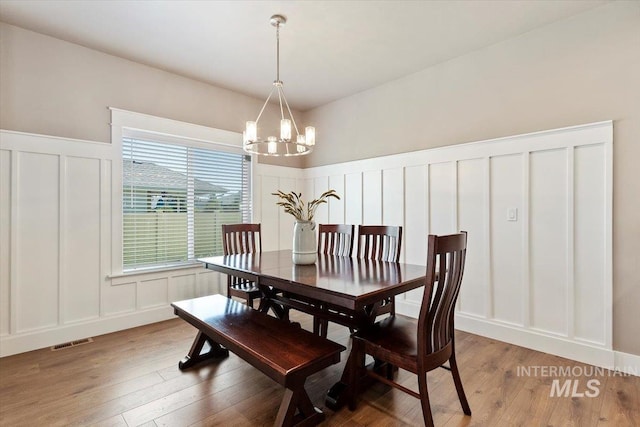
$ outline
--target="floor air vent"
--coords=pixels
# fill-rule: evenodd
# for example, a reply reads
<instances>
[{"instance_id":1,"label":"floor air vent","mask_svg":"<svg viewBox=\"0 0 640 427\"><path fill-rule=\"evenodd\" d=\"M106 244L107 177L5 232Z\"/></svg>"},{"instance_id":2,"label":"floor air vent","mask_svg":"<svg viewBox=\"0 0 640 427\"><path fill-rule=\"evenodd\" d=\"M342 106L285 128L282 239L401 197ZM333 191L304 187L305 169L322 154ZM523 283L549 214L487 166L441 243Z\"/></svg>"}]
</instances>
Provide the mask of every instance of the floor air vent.
<instances>
[{"instance_id":1,"label":"floor air vent","mask_svg":"<svg viewBox=\"0 0 640 427\"><path fill-rule=\"evenodd\" d=\"M73 347L93 342L92 338L84 338L86 339L82 339L69 342L56 345L51 347L51 350L54 351Z\"/></svg>"}]
</instances>

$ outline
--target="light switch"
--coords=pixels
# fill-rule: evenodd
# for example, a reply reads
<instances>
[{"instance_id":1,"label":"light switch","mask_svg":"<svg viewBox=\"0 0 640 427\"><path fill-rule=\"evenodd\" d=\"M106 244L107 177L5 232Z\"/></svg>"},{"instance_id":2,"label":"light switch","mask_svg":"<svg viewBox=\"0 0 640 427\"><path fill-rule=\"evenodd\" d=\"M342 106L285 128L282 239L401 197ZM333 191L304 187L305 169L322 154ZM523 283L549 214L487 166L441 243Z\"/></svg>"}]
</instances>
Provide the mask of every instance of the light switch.
<instances>
[{"instance_id":1,"label":"light switch","mask_svg":"<svg viewBox=\"0 0 640 427\"><path fill-rule=\"evenodd\" d=\"M511 207L507 209L507 221L517 221L518 216L518 212L517 208L513 207Z\"/></svg>"}]
</instances>

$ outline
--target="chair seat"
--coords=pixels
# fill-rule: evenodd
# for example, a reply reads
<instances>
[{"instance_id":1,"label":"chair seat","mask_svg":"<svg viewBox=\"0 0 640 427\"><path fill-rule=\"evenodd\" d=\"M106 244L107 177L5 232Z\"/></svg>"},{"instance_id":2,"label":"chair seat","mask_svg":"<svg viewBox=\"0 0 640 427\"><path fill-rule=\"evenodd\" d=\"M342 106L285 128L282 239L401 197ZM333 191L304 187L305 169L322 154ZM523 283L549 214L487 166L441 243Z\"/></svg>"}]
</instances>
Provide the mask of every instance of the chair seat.
<instances>
[{"instance_id":1,"label":"chair seat","mask_svg":"<svg viewBox=\"0 0 640 427\"><path fill-rule=\"evenodd\" d=\"M260 289L259 288L255 283L256 282L247 282L243 283L236 283L231 285L231 287L235 290L244 291L242 292L260 293Z\"/></svg>"},{"instance_id":2,"label":"chair seat","mask_svg":"<svg viewBox=\"0 0 640 427\"><path fill-rule=\"evenodd\" d=\"M380 355L388 352L389 355L395 355L394 360L399 355L409 364L402 369L414 370L409 368L417 365L418 344L417 341L417 331L418 325L416 320L400 315L394 315L377 322L370 327L358 331L354 336L355 339L360 339L368 343L367 344L376 348L376 353Z\"/></svg>"}]
</instances>

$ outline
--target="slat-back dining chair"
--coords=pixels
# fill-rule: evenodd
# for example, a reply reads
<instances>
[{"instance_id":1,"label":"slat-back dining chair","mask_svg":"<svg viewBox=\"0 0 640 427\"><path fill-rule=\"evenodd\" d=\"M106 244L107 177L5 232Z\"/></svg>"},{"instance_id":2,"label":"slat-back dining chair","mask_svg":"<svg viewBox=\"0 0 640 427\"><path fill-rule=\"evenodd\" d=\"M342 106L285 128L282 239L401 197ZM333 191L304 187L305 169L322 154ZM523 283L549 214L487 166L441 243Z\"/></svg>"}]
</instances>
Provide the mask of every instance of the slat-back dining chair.
<instances>
[{"instance_id":1,"label":"slat-back dining chair","mask_svg":"<svg viewBox=\"0 0 640 427\"><path fill-rule=\"evenodd\" d=\"M355 226L351 224L319 224L318 247L317 253L322 254L342 256L346 256L351 257L353 252L354 231Z\"/></svg>"},{"instance_id":2,"label":"slat-back dining chair","mask_svg":"<svg viewBox=\"0 0 640 427\"><path fill-rule=\"evenodd\" d=\"M227 224L222 226L223 253L226 255L259 253L262 251L261 238L261 224ZM231 275L227 275L227 295L230 299L233 296L246 300L247 305L253 307L253 300L261 297L261 293L256 283Z\"/></svg>"},{"instance_id":3,"label":"slat-back dining chair","mask_svg":"<svg viewBox=\"0 0 640 427\"><path fill-rule=\"evenodd\" d=\"M401 245L402 241L402 226L367 225L358 225L358 249L357 254L358 258L394 262L398 262L400 258Z\"/></svg>"},{"instance_id":4,"label":"slat-back dining chair","mask_svg":"<svg viewBox=\"0 0 640 427\"><path fill-rule=\"evenodd\" d=\"M331 255L351 257L353 252L353 248L355 227L353 224L319 224L318 245L317 253L324 255ZM328 330L328 320L314 316L313 330L315 334L322 336L326 338Z\"/></svg>"},{"instance_id":5,"label":"slat-back dining chair","mask_svg":"<svg viewBox=\"0 0 640 427\"><path fill-rule=\"evenodd\" d=\"M357 241L358 242L357 257L363 259L368 259L380 261L399 262L402 242L402 226L366 225L359 225ZM395 315L395 302L393 296L383 303L379 310L379 314L389 313Z\"/></svg>"},{"instance_id":6,"label":"slat-back dining chair","mask_svg":"<svg viewBox=\"0 0 640 427\"><path fill-rule=\"evenodd\" d=\"M353 335L352 348L353 356L350 363L349 380L350 385L349 400L350 409L355 409L360 379L365 374L420 399L423 413L424 422L427 427L433 427L433 421L428 394L426 373L448 362L463 411L467 416L472 414L464 392L456 361L454 339L454 309L460 288L465 264L467 232L443 236L428 235L428 242L426 281L418 320L398 316L387 317L368 328L360 329ZM407 388L365 367L365 358L368 353L375 358L416 374L418 378L418 392Z\"/></svg>"}]
</instances>

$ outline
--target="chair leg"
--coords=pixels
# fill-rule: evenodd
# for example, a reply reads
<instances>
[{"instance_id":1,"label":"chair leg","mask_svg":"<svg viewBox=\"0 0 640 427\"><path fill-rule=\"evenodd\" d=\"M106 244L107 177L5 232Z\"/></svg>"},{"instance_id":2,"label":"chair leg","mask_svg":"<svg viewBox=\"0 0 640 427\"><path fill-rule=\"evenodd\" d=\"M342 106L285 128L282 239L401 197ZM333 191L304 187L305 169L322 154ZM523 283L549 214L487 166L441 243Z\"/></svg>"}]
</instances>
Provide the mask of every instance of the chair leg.
<instances>
[{"instance_id":1,"label":"chair leg","mask_svg":"<svg viewBox=\"0 0 640 427\"><path fill-rule=\"evenodd\" d=\"M466 397L461 380L458 369L454 352L451 356L449 360L451 371L455 385L461 404L463 411L466 415L471 415L471 410Z\"/></svg>"},{"instance_id":2,"label":"chair leg","mask_svg":"<svg viewBox=\"0 0 640 427\"><path fill-rule=\"evenodd\" d=\"M427 377L426 372L418 373L418 382L420 398L422 409L424 422L426 427L434 427L429 398L428 393L427 381Z\"/></svg>"}]
</instances>

